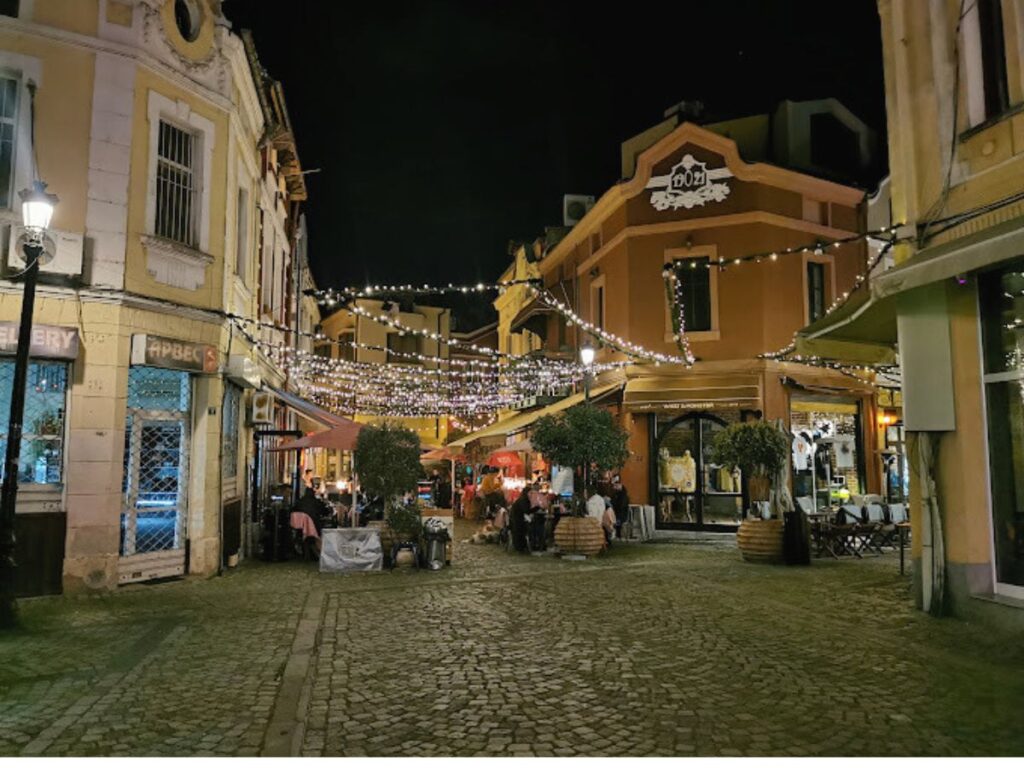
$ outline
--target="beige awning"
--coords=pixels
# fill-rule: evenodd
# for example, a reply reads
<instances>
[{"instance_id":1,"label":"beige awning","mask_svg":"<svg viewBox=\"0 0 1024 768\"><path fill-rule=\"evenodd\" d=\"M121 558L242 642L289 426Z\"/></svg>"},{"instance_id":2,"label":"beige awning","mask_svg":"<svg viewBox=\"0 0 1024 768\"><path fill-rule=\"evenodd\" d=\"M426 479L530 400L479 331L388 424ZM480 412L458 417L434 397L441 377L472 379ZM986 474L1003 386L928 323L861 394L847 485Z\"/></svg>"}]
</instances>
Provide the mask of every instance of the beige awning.
<instances>
[{"instance_id":1,"label":"beige awning","mask_svg":"<svg viewBox=\"0 0 1024 768\"><path fill-rule=\"evenodd\" d=\"M654 376L631 379L627 383L623 399L624 406L628 411L701 410L757 408L761 400L760 377L756 375L742 374L724 376L684 375L677 376Z\"/></svg>"},{"instance_id":2,"label":"beige awning","mask_svg":"<svg viewBox=\"0 0 1024 768\"><path fill-rule=\"evenodd\" d=\"M952 278L1024 255L1024 217L1016 217L967 236L920 250L911 258L872 281L872 295L879 298L896 295L928 284Z\"/></svg>"},{"instance_id":3,"label":"beige awning","mask_svg":"<svg viewBox=\"0 0 1024 768\"><path fill-rule=\"evenodd\" d=\"M515 414L448 444L448 449L463 448L468 444L487 437L500 437L510 435L520 431L532 425L535 421L543 416L554 414L583 402L585 398L585 393L577 393L537 410ZM593 387L591 391L591 402L615 390L622 388L623 382L614 383Z\"/></svg>"},{"instance_id":4,"label":"beige awning","mask_svg":"<svg viewBox=\"0 0 1024 768\"><path fill-rule=\"evenodd\" d=\"M808 357L814 357L867 365L890 365L896 363L896 301L894 297L874 297L869 283L864 283L854 291L844 304L801 330L795 340L796 354Z\"/></svg>"}]
</instances>

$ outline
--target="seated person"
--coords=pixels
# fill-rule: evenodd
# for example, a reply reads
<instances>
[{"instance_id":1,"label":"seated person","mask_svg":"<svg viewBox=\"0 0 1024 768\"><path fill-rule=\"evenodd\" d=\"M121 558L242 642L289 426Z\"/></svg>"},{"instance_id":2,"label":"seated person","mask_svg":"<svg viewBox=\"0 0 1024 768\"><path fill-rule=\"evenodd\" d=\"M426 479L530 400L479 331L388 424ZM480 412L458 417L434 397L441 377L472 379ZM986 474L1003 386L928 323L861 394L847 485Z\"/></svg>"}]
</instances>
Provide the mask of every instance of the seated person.
<instances>
[{"instance_id":1,"label":"seated person","mask_svg":"<svg viewBox=\"0 0 1024 768\"><path fill-rule=\"evenodd\" d=\"M488 508L492 510L505 504L505 499L502 489L502 481L498 467L488 467L480 483L480 495L483 497Z\"/></svg>"},{"instance_id":2,"label":"seated person","mask_svg":"<svg viewBox=\"0 0 1024 768\"><path fill-rule=\"evenodd\" d=\"M510 510L510 517L513 547L520 552L527 551L528 547L527 542L527 528L526 515L531 512L531 505L528 493L521 493L513 504Z\"/></svg>"},{"instance_id":3,"label":"seated person","mask_svg":"<svg viewBox=\"0 0 1024 768\"><path fill-rule=\"evenodd\" d=\"M610 548L616 528L617 522L614 508L609 497L604 497L605 507L601 522L605 533L606 545Z\"/></svg>"}]
</instances>

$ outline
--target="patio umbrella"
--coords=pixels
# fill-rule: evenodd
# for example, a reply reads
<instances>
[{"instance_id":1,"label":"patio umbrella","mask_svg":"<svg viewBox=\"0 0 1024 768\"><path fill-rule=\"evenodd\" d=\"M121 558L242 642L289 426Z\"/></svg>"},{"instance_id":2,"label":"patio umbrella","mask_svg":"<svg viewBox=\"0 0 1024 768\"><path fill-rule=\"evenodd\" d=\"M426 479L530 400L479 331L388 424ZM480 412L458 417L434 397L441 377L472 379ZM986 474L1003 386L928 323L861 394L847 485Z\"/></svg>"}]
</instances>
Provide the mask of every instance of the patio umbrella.
<instances>
[{"instance_id":1,"label":"patio umbrella","mask_svg":"<svg viewBox=\"0 0 1024 768\"><path fill-rule=\"evenodd\" d=\"M520 456L515 452L507 449L503 449L492 452L487 458L486 464L503 468L521 467L524 463Z\"/></svg>"},{"instance_id":2,"label":"patio umbrella","mask_svg":"<svg viewBox=\"0 0 1024 768\"><path fill-rule=\"evenodd\" d=\"M465 458L463 454L454 451L446 447L442 447L427 451L420 456L420 461L445 461L452 460L459 461Z\"/></svg>"},{"instance_id":3,"label":"patio umbrella","mask_svg":"<svg viewBox=\"0 0 1024 768\"><path fill-rule=\"evenodd\" d=\"M271 451L281 451L300 450L308 448L323 448L337 450L349 451L354 449L358 435L364 425L353 421L345 420L348 422L320 432L314 433L269 449Z\"/></svg>"}]
</instances>

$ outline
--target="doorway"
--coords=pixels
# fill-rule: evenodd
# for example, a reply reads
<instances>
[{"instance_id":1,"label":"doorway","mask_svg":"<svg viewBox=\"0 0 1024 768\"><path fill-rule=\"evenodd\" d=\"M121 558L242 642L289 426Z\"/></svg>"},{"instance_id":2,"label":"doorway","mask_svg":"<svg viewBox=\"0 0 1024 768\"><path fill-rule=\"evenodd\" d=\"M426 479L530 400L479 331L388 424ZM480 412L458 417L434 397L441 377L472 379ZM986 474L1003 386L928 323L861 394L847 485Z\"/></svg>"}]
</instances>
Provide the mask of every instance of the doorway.
<instances>
[{"instance_id":1,"label":"doorway","mask_svg":"<svg viewBox=\"0 0 1024 768\"><path fill-rule=\"evenodd\" d=\"M656 523L658 528L675 529L735 531L743 517L743 479L738 469L732 471L712 461L714 436L729 424L724 417L704 412L687 414L673 419L653 416L651 468L652 497L657 500Z\"/></svg>"},{"instance_id":2,"label":"doorway","mask_svg":"<svg viewBox=\"0 0 1024 768\"><path fill-rule=\"evenodd\" d=\"M184 575L186 566L186 523L187 519L190 392L190 381L188 373L149 367L132 367L129 372L128 407L126 418L119 582L124 583Z\"/></svg>"}]
</instances>

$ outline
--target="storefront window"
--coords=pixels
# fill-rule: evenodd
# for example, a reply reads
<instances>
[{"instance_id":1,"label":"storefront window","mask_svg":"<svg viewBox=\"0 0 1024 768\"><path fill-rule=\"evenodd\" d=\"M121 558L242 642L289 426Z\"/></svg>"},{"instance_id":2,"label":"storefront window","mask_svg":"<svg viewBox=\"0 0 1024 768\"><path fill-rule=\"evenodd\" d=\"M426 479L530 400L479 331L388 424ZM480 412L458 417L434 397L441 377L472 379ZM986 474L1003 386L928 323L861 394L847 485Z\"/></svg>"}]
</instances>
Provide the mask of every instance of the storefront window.
<instances>
[{"instance_id":1,"label":"storefront window","mask_svg":"<svg viewBox=\"0 0 1024 768\"><path fill-rule=\"evenodd\" d=\"M30 362L28 372L18 477L19 484L57 484L62 482L64 424L68 367L66 363ZM6 453L7 444L6 433L10 411L15 364L13 360L0 362L0 416L2 435L0 439L0 452ZM4 470L0 464L0 475Z\"/></svg>"},{"instance_id":2,"label":"storefront window","mask_svg":"<svg viewBox=\"0 0 1024 768\"><path fill-rule=\"evenodd\" d=\"M857 403L804 400L792 400L791 407L793 490L795 497L815 498L814 507L846 503L855 495L863 494L865 490L860 442L860 421Z\"/></svg>"},{"instance_id":3,"label":"storefront window","mask_svg":"<svg viewBox=\"0 0 1024 768\"><path fill-rule=\"evenodd\" d=\"M997 582L1024 588L1024 359L1024 265L1018 264L1015 269L1006 269L980 276L979 287L985 363L985 386L988 422L990 474Z\"/></svg>"},{"instance_id":4,"label":"storefront window","mask_svg":"<svg viewBox=\"0 0 1024 768\"><path fill-rule=\"evenodd\" d=\"M742 478L739 470L731 471L712 462L713 437L726 426L725 420L715 416L694 414L678 419L659 417L657 421L657 459L658 525L667 527L737 526L742 519Z\"/></svg>"}]
</instances>

